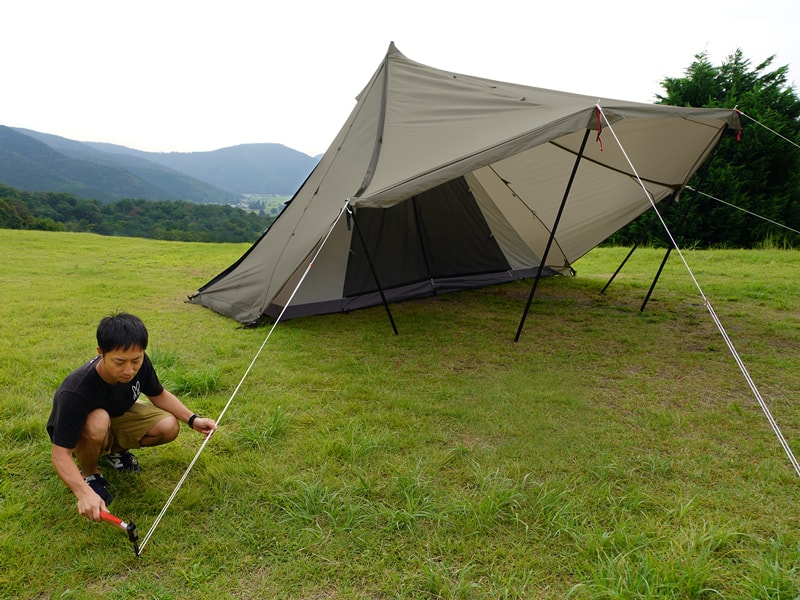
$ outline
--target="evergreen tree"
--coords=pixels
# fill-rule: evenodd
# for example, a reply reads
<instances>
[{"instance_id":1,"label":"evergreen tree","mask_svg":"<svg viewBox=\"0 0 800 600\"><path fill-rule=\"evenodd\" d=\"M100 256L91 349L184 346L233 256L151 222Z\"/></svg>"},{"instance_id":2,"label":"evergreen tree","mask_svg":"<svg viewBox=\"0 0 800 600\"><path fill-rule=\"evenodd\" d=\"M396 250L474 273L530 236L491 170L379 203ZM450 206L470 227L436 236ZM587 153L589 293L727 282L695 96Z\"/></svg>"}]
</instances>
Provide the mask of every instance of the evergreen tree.
<instances>
[{"instance_id":1,"label":"evergreen tree","mask_svg":"<svg viewBox=\"0 0 800 600\"><path fill-rule=\"evenodd\" d=\"M754 247L765 242L798 246L800 239L795 234L703 195L708 195L794 229L800 229L800 149L800 100L787 82L788 65L768 71L774 59L773 55L754 68L738 49L719 66L712 65L705 53L697 55L682 78L664 78L661 84L666 94L658 96L659 103L681 106L738 108L742 115L742 136L726 135L710 162L693 178L689 185L703 194L685 191L682 198L690 204L659 207L680 244L719 247ZM644 238L649 242L664 241L662 229L651 212L615 236L614 241L628 243Z\"/></svg>"}]
</instances>

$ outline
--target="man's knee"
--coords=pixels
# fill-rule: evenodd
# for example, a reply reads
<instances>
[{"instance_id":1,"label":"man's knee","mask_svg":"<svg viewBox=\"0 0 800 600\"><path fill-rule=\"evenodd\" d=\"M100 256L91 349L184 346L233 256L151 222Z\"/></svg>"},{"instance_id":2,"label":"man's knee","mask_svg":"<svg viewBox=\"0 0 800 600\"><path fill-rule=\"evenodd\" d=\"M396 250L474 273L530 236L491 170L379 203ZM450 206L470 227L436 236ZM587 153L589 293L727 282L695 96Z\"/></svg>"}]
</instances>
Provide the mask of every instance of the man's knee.
<instances>
[{"instance_id":1,"label":"man's knee","mask_svg":"<svg viewBox=\"0 0 800 600\"><path fill-rule=\"evenodd\" d=\"M81 433L81 437L87 442L101 445L107 442L110 430L110 425L111 421L108 412L102 409L98 409L91 411L88 415Z\"/></svg>"},{"instance_id":2,"label":"man's knee","mask_svg":"<svg viewBox=\"0 0 800 600\"><path fill-rule=\"evenodd\" d=\"M162 420L165 428L165 436L164 440L166 444L166 442L170 442L176 439L179 433L180 425L176 417L170 414L170 416Z\"/></svg>"},{"instance_id":3,"label":"man's knee","mask_svg":"<svg viewBox=\"0 0 800 600\"><path fill-rule=\"evenodd\" d=\"M161 420L147 432L141 441L141 446L151 446L164 444L173 441L179 435L179 422L173 415L169 415Z\"/></svg>"}]
</instances>

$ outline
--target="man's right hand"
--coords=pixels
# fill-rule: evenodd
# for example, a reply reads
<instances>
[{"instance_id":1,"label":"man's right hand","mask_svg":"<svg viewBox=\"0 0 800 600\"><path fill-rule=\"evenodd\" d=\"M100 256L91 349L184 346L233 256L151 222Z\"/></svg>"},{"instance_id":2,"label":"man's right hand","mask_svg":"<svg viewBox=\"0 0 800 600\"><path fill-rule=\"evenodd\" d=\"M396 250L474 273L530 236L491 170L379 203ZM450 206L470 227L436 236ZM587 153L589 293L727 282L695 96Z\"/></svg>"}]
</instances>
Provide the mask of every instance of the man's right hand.
<instances>
[{"instance_id":1,"label":"man's right hand","mask_svg":"<svg viewBox=\"0 0 800 600\"><path fill-rule=\"evenodd\" d=\"M87 483L88 493L82 495L78 499L77 509L80 514L90 520L97 522L101 522L100 511L107 511L108 510L103 499L94 492Z\"/></svg>"}]
</instances>

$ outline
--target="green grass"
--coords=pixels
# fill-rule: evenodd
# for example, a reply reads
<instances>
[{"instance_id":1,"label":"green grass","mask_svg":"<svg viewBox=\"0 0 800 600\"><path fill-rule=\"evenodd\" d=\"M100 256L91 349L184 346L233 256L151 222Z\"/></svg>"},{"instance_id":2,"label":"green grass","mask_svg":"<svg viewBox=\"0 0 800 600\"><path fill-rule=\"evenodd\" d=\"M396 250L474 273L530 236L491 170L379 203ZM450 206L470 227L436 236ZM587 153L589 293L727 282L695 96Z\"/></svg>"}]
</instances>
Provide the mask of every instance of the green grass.
<instances>
[{"instance_id":1,"label":"green grass","mask_svg":"<svg viewBox=\"0 0 800 600\"><path fill-rule=\"evenodd\" d=\"M0 286L0 598L384 598L785 599L800 596L800 482L678 258L672 257L644 314L638 311L663 252L639 249L605 295L598 293L628 250L599 248L576 263L577 277L543 280L519 342L512 342L529 290L527 282L392 305L400 336L393 335L383 308L280 323L208 445L138 560L122 533L77 516L73 497L51 469L45 426L54 389L67 372L95 353L94 328L101 317L119 308L141 315L151 331L151 354L163 378L196 413L218 417L267 333L267 329L243 329L227 318L186 302L185 297L240 256L247 246L174 243L73 234L0 230ZM800 416L796 404L800 376L800 253L788 249L687 251L687 259L793 450L800 451ZM137 478L107 474L115 494L114 512L135 522L144 537L203 440L185 428L175 443L137 453L144 471Z\"/></svg>"}]
</instances>

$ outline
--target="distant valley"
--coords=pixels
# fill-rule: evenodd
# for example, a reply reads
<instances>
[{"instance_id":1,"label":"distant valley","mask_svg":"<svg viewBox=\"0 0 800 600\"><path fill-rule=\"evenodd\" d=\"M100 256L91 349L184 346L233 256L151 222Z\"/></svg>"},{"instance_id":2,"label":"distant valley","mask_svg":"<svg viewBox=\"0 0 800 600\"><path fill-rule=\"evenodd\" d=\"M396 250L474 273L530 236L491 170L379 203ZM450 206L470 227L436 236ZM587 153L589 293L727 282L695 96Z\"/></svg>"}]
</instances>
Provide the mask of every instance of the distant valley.
<instances>
[{"instance_id":1,"label":"distant valley","mask_svg":"<svg viewBox=\"0 0 800 600\"><path fill-rule=\"evenodd\" d=\"M296 191L316 165L319 157L312 157L277 143L244 144L212 151L183 153L177 152L161 153L147 152L106 143L78 141L26 129L0 126L0 183L21 190L32 192L64 192L80 198L111 202L128 198L155 200L183 200L195 203L236 204L246 198L262 200L268 207L272 196L281 202Z\"/></svg>"}]
</instances>

